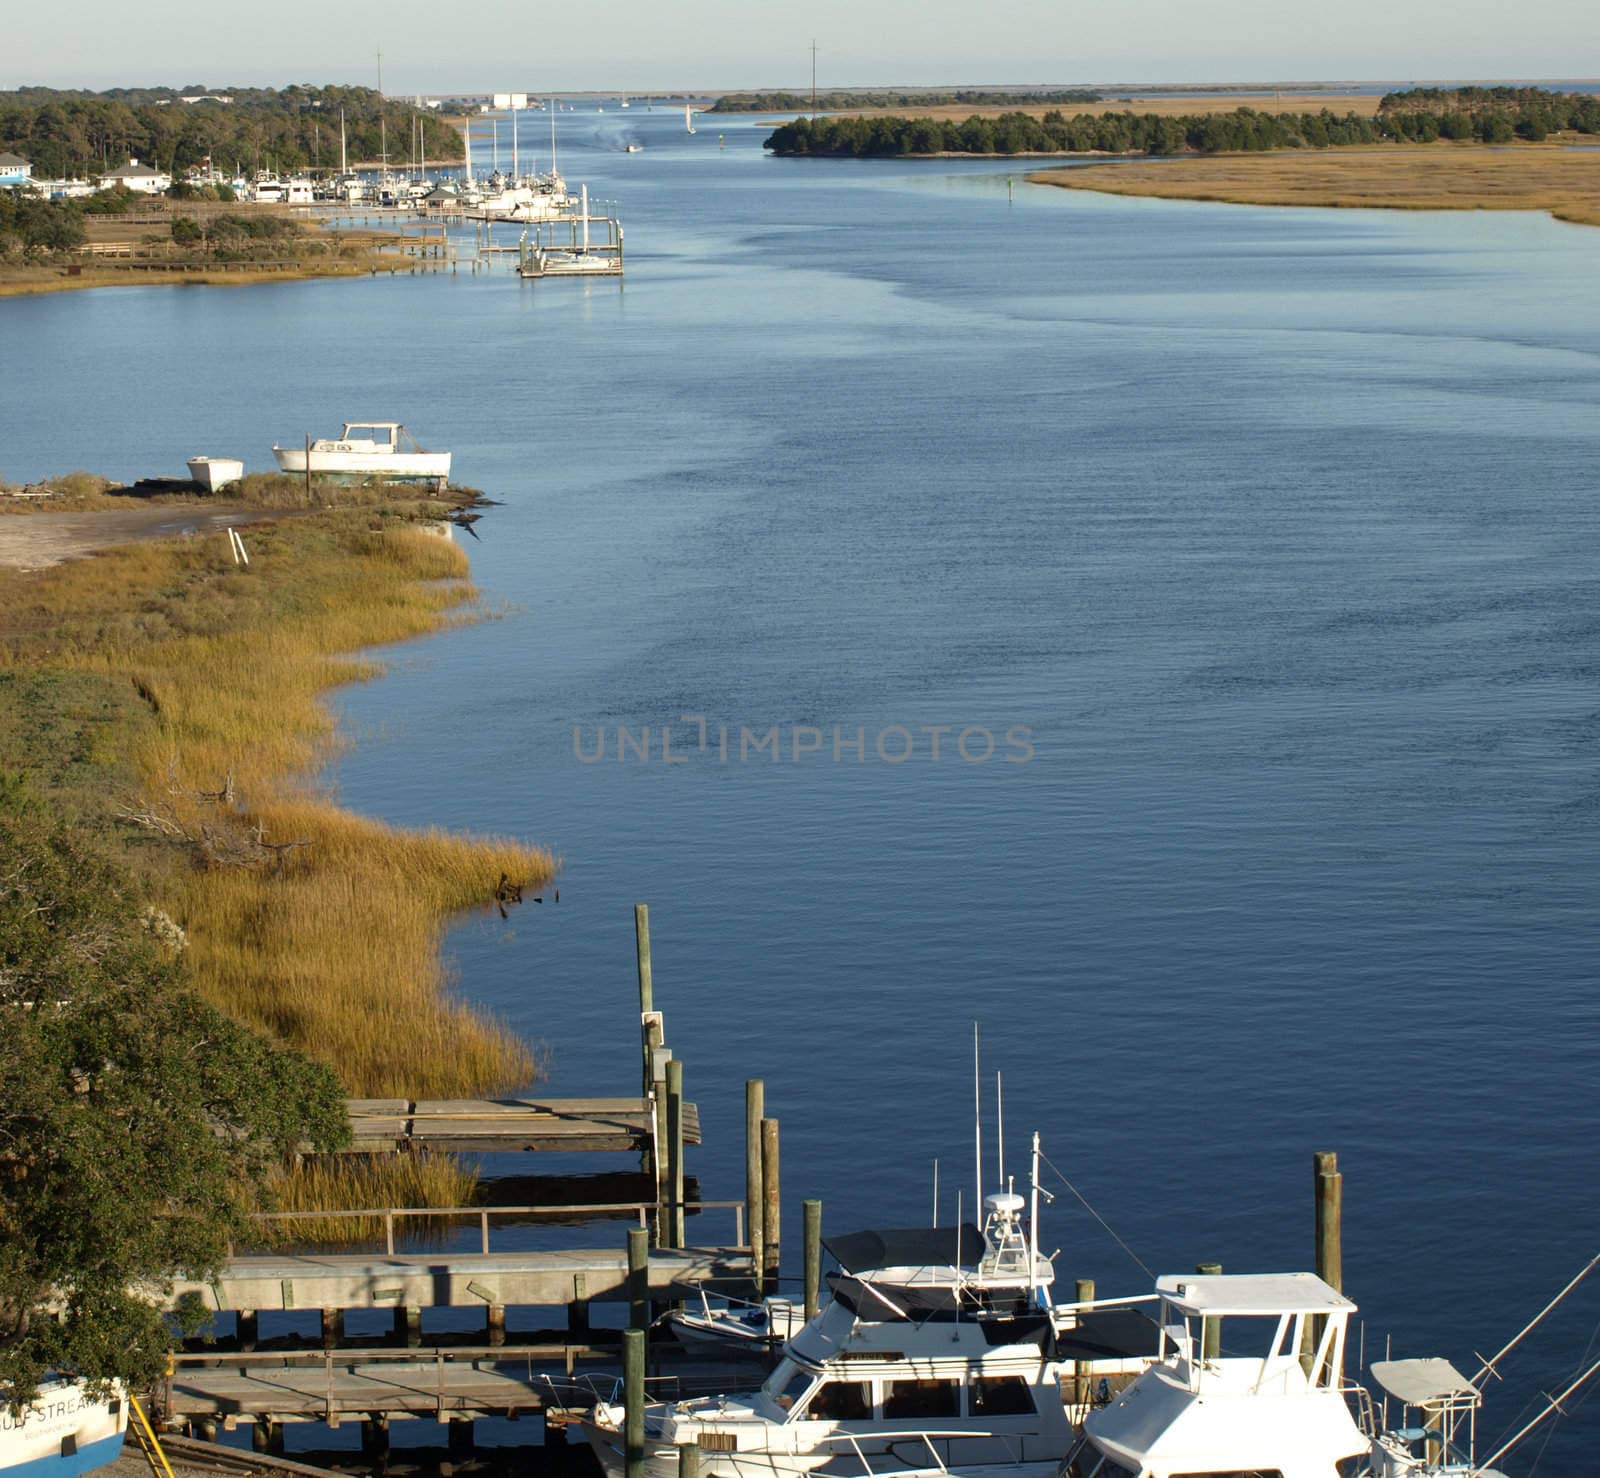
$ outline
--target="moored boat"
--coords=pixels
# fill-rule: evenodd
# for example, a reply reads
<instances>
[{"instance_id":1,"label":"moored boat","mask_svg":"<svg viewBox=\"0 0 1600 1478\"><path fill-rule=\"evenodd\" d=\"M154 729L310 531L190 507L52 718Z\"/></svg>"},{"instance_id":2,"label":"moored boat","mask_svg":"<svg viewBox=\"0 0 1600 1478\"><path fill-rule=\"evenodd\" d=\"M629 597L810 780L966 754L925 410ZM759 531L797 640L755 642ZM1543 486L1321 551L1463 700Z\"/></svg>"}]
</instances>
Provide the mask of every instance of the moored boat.
<instances>
[{"instance_id":1,"label":"moored boat","mask_svg":"<svg viewBox=\"0 0 1600 1478\"><path fill-rule=\"evenodd\" d=\"M273 455L281 472L304 475L308 471L313 475L349 481L377 480L431 482L441 489L447 484L451 466L451 452L431 452L420 446L399 421L346 422L339 437L313 440L309 446L273 446Z\"/></svg>"},{"instance_id":2,"label":"moored boat","mask_svg":"<svg viewBox=\"0 0 1600 1478\"><path fill-rule=\"evenodd\" d=\"M103 1397L92 1398L80 1380L63 1377L42 1382L35 1400L19 1413L14 1412L4 1389L0 1386L0 1478L76 1478L114 1461L121 1453L127 1422L126 1395L117 1387Z\"/></svg>"}]
</instances>

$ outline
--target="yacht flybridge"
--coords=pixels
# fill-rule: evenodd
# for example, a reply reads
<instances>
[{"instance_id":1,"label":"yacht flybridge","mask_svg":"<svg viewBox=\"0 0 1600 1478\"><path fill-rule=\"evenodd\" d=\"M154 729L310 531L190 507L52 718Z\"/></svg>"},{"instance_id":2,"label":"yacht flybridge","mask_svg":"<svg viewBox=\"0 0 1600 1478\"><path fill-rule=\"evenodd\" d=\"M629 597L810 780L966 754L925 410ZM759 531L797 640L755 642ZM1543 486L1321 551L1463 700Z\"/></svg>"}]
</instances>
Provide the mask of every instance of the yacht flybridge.
<instances>
[{"instance_id":1,"label":"yacht flybridge","mask_svg":"<svg viewBox=\"0 0 1600 1478\"><path fill-rule=\"evenodd\" d=\"M1356 1306L1312 1273L1167 1277L1158 1280L1160 1358L1105 1406L1085 1415L1082 1442L1065 1469L1070 1478L1173 1478L1177 1475L1278 1475L1282 1478L1340 1478L1343 1463L1369 1453L1373 1441L1352 1416L1342 1369L1348 1321Z\"/></svg>"}]
</instances>

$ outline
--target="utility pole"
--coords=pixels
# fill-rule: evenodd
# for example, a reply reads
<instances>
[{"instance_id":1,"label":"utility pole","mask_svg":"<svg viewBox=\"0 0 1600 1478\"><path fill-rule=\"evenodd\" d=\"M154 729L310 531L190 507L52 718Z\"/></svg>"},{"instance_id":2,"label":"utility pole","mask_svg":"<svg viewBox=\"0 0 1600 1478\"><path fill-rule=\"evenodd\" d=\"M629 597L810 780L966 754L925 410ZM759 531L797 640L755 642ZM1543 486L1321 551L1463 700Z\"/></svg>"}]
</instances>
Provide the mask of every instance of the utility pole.
<instances>
[{"instance_id":1,"label":"utility pole","mask_svg":"<svg viewBox=\"0 0 1600 1478\"><path fill-rule=\"evenodd\" d=\"M811 54L811 110L814 116L816 110L816 68L817 46L814 38L810 48Z\"/></svg>"}]
</instances>

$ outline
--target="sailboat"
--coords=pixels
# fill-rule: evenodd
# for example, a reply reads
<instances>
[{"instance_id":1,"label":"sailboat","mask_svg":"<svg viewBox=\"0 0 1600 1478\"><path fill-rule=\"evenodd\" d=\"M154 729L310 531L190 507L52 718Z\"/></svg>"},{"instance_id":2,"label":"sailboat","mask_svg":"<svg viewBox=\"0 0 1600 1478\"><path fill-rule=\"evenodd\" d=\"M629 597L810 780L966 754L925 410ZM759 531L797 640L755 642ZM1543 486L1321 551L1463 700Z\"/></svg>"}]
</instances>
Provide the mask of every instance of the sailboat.
<instances>
[{"instance_id":1,"label":"sailboat","mask_svg":"<svg viewBox=\"0 0 1600 1478\"><path fill-rule=\"evenodd\" d=\"M696 133L692 112L692 105L685 104L685 114L686 132L691 135Z\"/></svg>"}]
</instances>

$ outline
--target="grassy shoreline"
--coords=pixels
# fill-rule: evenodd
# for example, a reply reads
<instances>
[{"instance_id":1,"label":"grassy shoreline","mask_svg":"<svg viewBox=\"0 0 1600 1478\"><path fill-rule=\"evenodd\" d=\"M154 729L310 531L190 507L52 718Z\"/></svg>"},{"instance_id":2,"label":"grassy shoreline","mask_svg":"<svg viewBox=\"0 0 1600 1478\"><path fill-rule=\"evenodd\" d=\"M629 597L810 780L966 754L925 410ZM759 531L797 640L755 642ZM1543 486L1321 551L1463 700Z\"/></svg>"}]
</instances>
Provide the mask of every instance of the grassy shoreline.
<instances>
[{"instance_id":1,"label":"grassy shoreline","mask_svg":"<svg viewBox=\"0 0 1600 1478\"><path fill-rule=\"evenodd\" d=\"M341 743L323 697L331 687L375 675L379 665L355 654L473 617L466 555L424 527L427 506L388 501L252 525L249 569L234 565L222 536L141 543L35 572L0 570L0 750L47 806L98 833L128 860L150 902L183 930L186 975L204 997L333 1066L353 1096L467 1096L511 1089L532 1081L538 1066L527 1044L456 998L439 953L444 926L457 911L491 905L501 873L537 888L557 867L549 853L507 840L398 829L341 809L314 776Z\"/></svg>"},{"instance_id":2,"label":"grassy shoreline","mask_svg":"<svg viewBox=\"0 0 1600 1478\"><path fill-rule=\"evenodd\" d=\"M1498 146L1434 143L1410 147L1392 145L1354 146L1334 150L1228 154L1167 161L1136 161L1029 173L1029 183L1110 194L1255 205L1416 210L1540 210L1568 223L1600 227L1600 152L1576 151L1557 143Z\"/></svg>"}]
</instances>

